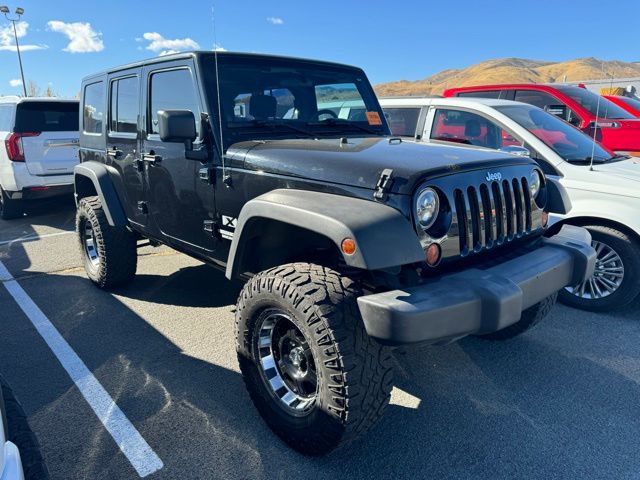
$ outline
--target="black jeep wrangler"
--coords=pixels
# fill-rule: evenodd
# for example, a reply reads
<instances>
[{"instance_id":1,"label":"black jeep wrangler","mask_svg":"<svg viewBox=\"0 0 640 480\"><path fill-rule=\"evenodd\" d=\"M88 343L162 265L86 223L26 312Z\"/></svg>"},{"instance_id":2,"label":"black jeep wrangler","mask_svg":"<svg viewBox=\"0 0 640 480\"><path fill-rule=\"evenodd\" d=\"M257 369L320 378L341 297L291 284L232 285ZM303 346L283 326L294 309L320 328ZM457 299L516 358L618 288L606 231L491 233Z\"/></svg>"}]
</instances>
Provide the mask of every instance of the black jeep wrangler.
<instances>
[{"instance_id":1,"label":"black jeep wrangler","mask_svg":"<svg viewBox=\"0 0 640 480\"><path fill-rule=\"evenodd\" d=\"M497 339L514 337L534 325L550 311L559 289L579 283L593 272L595 257L587 231L569 226L552 239L543 238L549 210L565 213L570 207L560 185L546 178L530 158L452 147L410 144L392 136L370 83L361 69L332 63L249 54L200 52L171 55L124 66L83 79L80 143L81 164L75 168L78 234L88 277L103 289L129 281L136 274L138 240L164 244L226 271L226 277L248 280L238 299L236 314L237 356L251 398L269 426L293 448L308 454L322 454L366 431L381 416L392 389L392 346L421 343L446 343L471 334Z\"/></svg>"}]
</instances>

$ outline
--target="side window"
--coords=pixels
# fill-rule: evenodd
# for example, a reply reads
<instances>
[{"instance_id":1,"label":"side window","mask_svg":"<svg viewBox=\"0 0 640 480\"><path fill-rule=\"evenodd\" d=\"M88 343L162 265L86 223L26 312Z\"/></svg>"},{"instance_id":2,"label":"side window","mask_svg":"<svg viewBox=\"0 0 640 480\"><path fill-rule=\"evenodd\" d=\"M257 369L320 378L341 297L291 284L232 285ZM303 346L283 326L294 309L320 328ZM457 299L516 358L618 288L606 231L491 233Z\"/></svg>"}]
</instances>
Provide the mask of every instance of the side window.
<instances>
[{"instance_id":1,"label":"side window","mask_svg":"<svg viewBox=\"0 0 640 480\"><path fill-rule=\"evenodd\" d=\"M200 122L198 121L200 114L200 109L198 99L190 70L185 68L180 69L156 72L151 74L150 81L149 108L149 119L148 132L155 134L159 133L158 126L158 111L175 109L192 111L196 120L196 126L199 136L200 132Z\"/></svg>"},{"instance_id":2,"label":"side window","mask_svg":"<svg viewBox=\"0 0 640 480\"><path fill-rule=\"evenodd\" d=\"M508 132L485 117L471 112L449 109L436 109L430 139L435 140L477 146L494 149L498 149L505 146L522 145L522 143L515 138Z\"/></svg>"},{"instance_id":3,"label":"side window","mask_svg":"<svg viewBox=\"0 0 640 480\"><path fill-rule=\"evenodd\" d=\"M105 104L103 82L97 82L85 86L83 101L83 132L88 133L101 134L102 130L104 115Z\"/></svg>"},{"instance_id":4,"label":"side window","mask_svg":"<svg viewBox=\"0 0 640 480\"><path fill-rule=\"evenodd\" d=\"M491 98L496 99L500 98L500 90L492 90L490 91L480 91L460 92L455 95L458 97L463 97L484 98Z\"/></svg>"},{"instance_id":5,"label":"side window","mask_svg":"<svg viewBox=\"0 0 640 480\"><path fill-rule=\"evenodd\" d=\"M13 107L10 105L2 105L0 108L0 131L5 132L12 131L13 127L12 123L13 117Z\"/></svg>"},{"instance_id":6,"label":"side window","mask_svg":"<svg viewBox=\"0 0 640 480\"><path fill-rule=\"evenodd\" d=\"M413 137L416 135L416 130L421 108L401 108L384 108L384 112L393 135Z\"/></svg>"},{"instance_id":7,"label":"side window","mask_svg":"<svg viewBox=\"0 0 640 480\"><path fill-rule=\"evenodd\" d=\"M551 105L555 105L562 104L560 100L545 92L528 90L519 90L515 92L515 101L526 103L536 106L543 109Z\"/></svg>"},{"instance_id":8,"label":"side window","mask_svg":"<svg viewBox=\"0 0 640 480\"><path fill-rule=\"evenodd\" d=\"M112 81L110 96L111 100L110 117L110 131L120 133L137 133L137 121L139 105L139 81L137 76L132 77L128 77Z\"/></svg>"}]
</instances>

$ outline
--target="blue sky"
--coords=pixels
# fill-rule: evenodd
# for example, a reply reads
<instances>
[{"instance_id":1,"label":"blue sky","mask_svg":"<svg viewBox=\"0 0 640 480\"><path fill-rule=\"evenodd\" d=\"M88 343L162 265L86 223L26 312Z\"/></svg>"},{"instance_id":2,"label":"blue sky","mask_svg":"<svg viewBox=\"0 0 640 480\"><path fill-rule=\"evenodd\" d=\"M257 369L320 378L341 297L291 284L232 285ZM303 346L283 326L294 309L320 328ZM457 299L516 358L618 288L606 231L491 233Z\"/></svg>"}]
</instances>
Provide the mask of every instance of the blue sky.
<instances>
[{"instance_id":1,"label":"blue sky","mask_svg":"<svg viewBox=\"0 0 640 480\"><path fill-rule=\"evenodd\" d=\"M412 0L380 1L326 0L322 2L249 0L184 1L112 0L0 0L12 9L19 5L26 10L19 30L26 79L35 81L43 90L49 83L59 95L74 96L83 76L108 67L176 50L198 46L202 49L214 48L211 9L215 4L218 44L227 50L272 53L339 61L364 67L373 83L402 79L420 79L444 69L464 67L490 58L517 57L556 61L591 56L607 60L640 61L640 49L635 26L640 19L640 0L620 0L608 3L592 0L572 1L466 0L450 1ZM9 24L0 16L0 94L20 93L18 64Z\"/></svg>"}]
</instances>

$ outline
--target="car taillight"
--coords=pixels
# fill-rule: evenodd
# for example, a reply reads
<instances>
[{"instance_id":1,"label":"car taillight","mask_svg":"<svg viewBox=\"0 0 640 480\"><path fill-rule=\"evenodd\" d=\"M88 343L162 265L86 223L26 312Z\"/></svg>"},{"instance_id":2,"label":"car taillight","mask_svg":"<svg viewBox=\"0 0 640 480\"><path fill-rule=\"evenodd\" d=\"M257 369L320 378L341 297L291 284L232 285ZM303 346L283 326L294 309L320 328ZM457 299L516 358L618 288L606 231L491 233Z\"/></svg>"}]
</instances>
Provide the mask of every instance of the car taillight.
<instances>
[{"instance_id":1,"label":"car taillight","mask_svg":"<svg viewBox=\"0 0 640 480\"><path fill-rule=\"evenodd\" d=\"M40 132L29 132L17 133L15 132L10 134L8 138L5 141L5 145L7 153L9 160L16 162L24 162L25 160L23 147L22 140L23 137L32 137L40 135Z\"/></svg>"}]
</instances>

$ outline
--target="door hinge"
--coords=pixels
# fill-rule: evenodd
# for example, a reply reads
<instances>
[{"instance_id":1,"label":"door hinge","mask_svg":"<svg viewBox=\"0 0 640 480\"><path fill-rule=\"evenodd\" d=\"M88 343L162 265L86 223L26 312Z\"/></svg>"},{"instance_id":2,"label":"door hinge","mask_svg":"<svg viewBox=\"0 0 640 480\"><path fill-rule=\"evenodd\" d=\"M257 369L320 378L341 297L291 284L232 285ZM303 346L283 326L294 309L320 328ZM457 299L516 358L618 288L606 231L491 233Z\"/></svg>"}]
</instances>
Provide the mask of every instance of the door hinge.
<instances>
[{"instance_id":1,"label":"door hinge","mask_svg":"<svg viewBox=\"0 0 640 480\"><path fill-rule=\"evenodd\" d=\"M137 206L138 209L142 214L147 215L148 213L148 207L147 202L142 201L138 201Z\"/></svg>"},{"instance_id":2,"label":"door hinge","mask_svg":"<svg viewBox=\"0 0 640 480\"><path fill-rule=\"evenodd\" d=\"M381 174L378 180L375 190L374 194L374 198L381 200L385 199L385 195L391 186L392 182L393 169L384 169Z\"/></svg>"},{"instance_id":3,"label":"door hinge","mask_svg":"<svg viewBox=\"0 0 640 480\"><path fill-rule=\"evenodd\" d=\"M205 220L203 223L203 228L204 232L211 236L215 236L217 228L217 223L213 220Z\"/></svg>"},{"instance_id":4,"label":"door hinge","mask_svg":"<svg viewBox=\"0 0 640 480\"><path fill-rule=\"evenodd\" d=\"M210 185L214 183L214 173L212 168L208 167L203 167L198 170L198 176L201 182L205 183Z\"/></svg>"}]
</instances>

